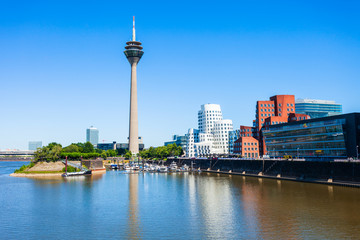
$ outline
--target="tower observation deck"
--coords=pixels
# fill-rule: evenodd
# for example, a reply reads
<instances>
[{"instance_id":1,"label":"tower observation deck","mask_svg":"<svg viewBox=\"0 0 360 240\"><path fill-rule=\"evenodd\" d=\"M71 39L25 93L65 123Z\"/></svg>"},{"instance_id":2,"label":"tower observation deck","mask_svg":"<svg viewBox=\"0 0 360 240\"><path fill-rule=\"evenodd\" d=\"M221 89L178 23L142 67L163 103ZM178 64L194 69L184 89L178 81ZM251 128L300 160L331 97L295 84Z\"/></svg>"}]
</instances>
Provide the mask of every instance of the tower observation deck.
<instances>
[{"instance_id":1,"label":"tower observation deck","mask_svg":"<svg viewBox=\"0 0 360 240\"><path fill-rule=\"evenodd\" d=\"M125 50L124 52L131 66L131 79L130 102L130 108L129 131L129 151L135 156L139 151L138 128L138 117L137 94L137 78L136 71L137 65L141 58L144 52L142 51L143 47L141 46L141 42L135 40L135 18L134 16L133 21L133 28L132 41L126 42L127 46L125 46Z\"/></svg>"}]
</instances>

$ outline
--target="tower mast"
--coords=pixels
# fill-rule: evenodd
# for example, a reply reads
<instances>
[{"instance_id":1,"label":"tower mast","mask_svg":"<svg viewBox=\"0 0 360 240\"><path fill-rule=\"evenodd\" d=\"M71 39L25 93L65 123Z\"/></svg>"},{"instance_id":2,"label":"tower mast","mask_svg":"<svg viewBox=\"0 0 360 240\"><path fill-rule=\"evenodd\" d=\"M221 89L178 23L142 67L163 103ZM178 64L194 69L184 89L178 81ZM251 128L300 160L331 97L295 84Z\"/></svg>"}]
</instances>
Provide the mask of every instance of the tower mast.
<instances>
[{"instance_id":1,"label":"tower mast","mask_svg":"<svg viewBox=\"0 0 360 240\"><path fill-rule=\"evenodd\" d=\"M137 65L141 58L144 52L142 51L143 47L141 46L141 42L135 40L135 17L133 17L133 22L132 41L127 42L125 48L124 52L131 66L131 80L130 101L130 105L129 128L129 151L134 155L139 154L138 125L138 114L137 93L137 76L136 72L137 68Z\"/></svg>"}]
</instances>

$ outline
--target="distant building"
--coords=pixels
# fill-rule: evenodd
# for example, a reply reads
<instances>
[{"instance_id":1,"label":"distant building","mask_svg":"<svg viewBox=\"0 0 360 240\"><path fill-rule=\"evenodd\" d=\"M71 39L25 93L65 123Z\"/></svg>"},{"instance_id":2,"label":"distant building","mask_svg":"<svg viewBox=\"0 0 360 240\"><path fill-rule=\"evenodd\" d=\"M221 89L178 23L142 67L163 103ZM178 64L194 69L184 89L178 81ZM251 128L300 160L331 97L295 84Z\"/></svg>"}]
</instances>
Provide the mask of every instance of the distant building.
<instances>
[{"instance_id":1,"label":"distant building","mask_svg":"<svg viewBox=\"0 0 360 240\"><path fill-rule=\"evenodd\" d=\"M129 144L127 143L118 143L115 141L111 142L113 143L98 143L97 145L97 149L106 150L115 150L120 149L129 150ZM142 142L142 138L140 137L138 138L139 146L139 150L143 150L144 148L144 144Z\"/></svg>"},{"instance_id":2,"label":"distant building","mask_svg":"<svg viewBox=\"0 0 360 240\"><path fill-rule=\"evenodd\" d=\"M32 150L35 151L38 149L36 148L41 148L42 146L42 141L29 141L28 146L28 150Z\"/></svg>"},{"instance_id":3,"label":"distant building","mask_svg":"<svg viewBox=\"0 0 360 240\"><path fill-rule=\"evenodd\" d=\"M173 135L172 141L165 142L164 145L167 146L167 145L175 143L177 146L181 146L183 149L184 151L186 147L186 139L187 139L185 135L181 136L182 135Z\"/></svg>"},{"instance_id":4,"label":"distant building","mask_svg":"<svg viewBox=\"0 0 360 240\"><path fill-rule=\"evenodd\" d=\"M335 103L335 101L322 100L308 99L297 99L295 102L295 111L296 113L305 114L310 116L310 118L317 118L331 116L338 115L342 113L342 105L337 103Z\"/></svg>"},{"instance_id":5,"label":"distant building","mask_svg":"<svg viewBox=\"0 0 360 240\"><path fill-rule=\"evenodd\" d=\"M272 157L278 157L289 156L310 159L332 160L338 158L346 158L348 157L357 158L359 153L357 146L360 146L360 113L351 113L321 118L317 118L269 126L269 128L263 131L264 138L266 143L268 154Z\"/></svg>"},{"instance_id":6,"label":"distant building","mask_svg":"<svg viewBox=\"0 0 360 240\"><path fill-rule=\"evenodd\" d=\"M90 128L86 129L86 142L90 142L91 143L95 146L98 144L99 140L99 133L98 129L93 127L92 125Z\"/></svg>"}]
</instances>

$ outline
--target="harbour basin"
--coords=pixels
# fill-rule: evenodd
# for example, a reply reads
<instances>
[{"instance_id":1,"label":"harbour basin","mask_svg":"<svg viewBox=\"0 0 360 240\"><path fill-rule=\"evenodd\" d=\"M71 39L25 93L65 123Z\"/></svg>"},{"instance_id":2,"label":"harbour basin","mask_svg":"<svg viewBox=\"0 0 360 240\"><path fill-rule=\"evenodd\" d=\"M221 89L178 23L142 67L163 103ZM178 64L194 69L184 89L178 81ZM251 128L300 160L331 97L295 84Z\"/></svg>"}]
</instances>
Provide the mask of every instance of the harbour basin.
<instances>
[{"instance_id":1,"label":"harbour basin","mask_svg":"<svg viewBox=\"0 0 360 240\"><path fill-rule=\"evenodd\" d=\"M357 239L360 234L360 189L345 187L238 176L209 173L156 173L126 174L121 171L108 171L104 174L99 174L88 177L60 178L21 178L8 176L25 162L0 162L0 230L2 239L155 239Z\"/></svg>"}]
</instances>

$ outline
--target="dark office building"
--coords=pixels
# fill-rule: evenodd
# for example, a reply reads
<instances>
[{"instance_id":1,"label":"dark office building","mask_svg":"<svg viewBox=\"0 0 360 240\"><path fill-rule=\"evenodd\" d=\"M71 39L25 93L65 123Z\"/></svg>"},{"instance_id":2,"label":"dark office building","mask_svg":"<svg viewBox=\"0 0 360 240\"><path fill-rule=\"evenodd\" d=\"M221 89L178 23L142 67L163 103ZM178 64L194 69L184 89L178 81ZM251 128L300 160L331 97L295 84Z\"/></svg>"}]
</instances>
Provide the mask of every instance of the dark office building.
<instances>
[{"instance_id":1,"label":"dark office building","mask_svg":"<svg viewBox=\"0 0 360 240\"><path fill-rule=\"evenodd\" d=\"M97 148L103 150L111 150L124 149L128 150L129 148L129 144L127 143L116 143L115 141L112 143L99 143L97 144ZM139 149L140 151L144 149L144 145L143 143L139 143Z\"/></svg>"},{"instance_id":2,"label":"dark office building","mask_svg":"<svg viewBox=\"0 0 360 240\"><path fill-rule=\"evenodd\" d=\"M351 114L346 114L300 121L274 125L270 125L267 130L263 131L268 154L272 157L279 157L288 156L304 158L311 160L312 159L330 160L350 157L353 158L357 158L360 142L360 113L349 113Z\"/></svg>"},{"instance_id":3,"label":"dark office building","mask_svg":"<svg viewBox=\"0 0 360 240\"><path fill-rule=\"evenodd\" d=\"M174 135L173 136L173 140L171 141L165 142L164 145L167 146L167 145L175 143L177 146L181 146L185 151L187 140L186 136Z\"/></svg>"}]
</instances>

